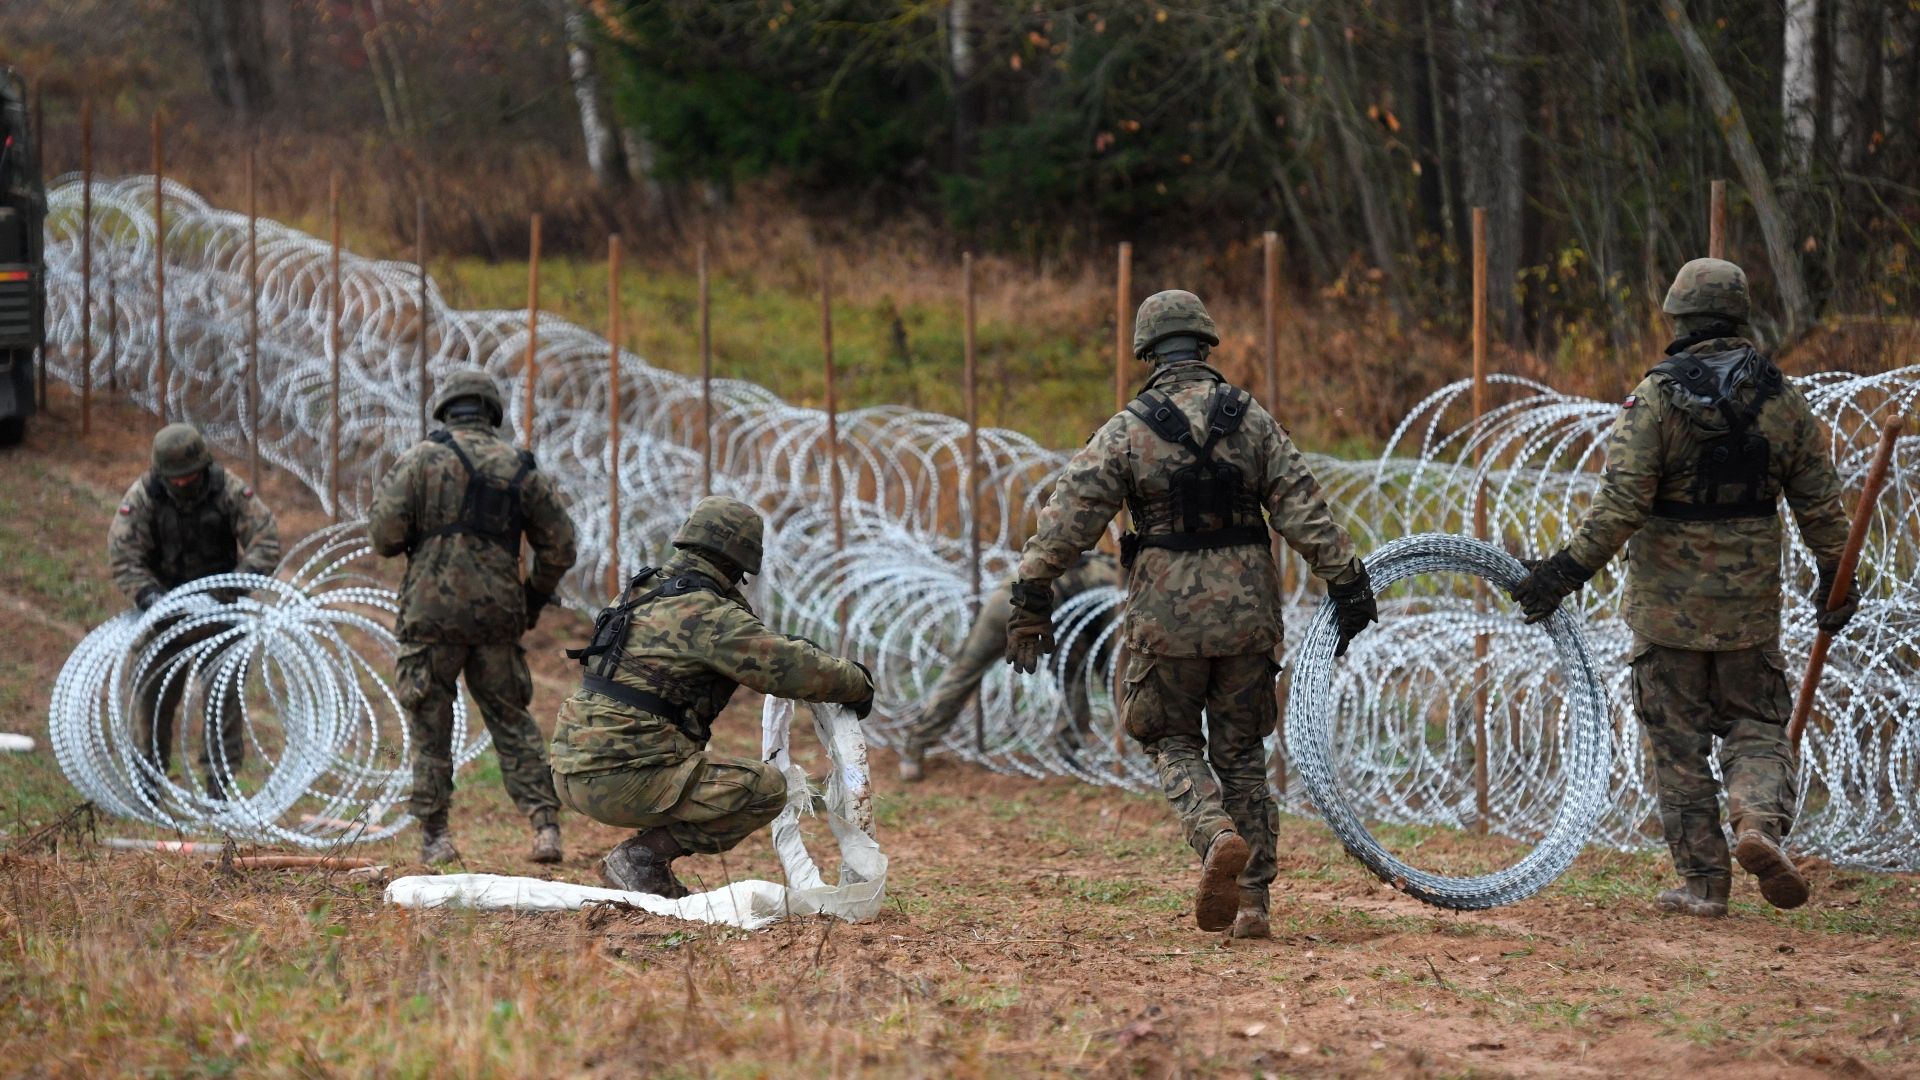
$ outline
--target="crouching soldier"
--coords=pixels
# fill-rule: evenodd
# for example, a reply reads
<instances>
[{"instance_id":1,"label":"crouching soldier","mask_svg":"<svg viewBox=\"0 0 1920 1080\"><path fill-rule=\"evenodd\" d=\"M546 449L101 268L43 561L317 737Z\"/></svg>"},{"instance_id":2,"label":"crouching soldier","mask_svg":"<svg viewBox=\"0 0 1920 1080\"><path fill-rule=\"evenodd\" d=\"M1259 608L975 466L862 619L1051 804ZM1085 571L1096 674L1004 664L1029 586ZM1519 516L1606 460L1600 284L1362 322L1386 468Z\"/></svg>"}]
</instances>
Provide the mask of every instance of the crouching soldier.
<instances>
[{"instance_id":1,"label":"crouching soldier","mask_svg":"<svg viewBox=\"0 0 1920 1080\"><path fill-rule=\"evenodd\" d=\"M165 425L153 439L151 469L128 489L109 530L109 560L115 584L143 612L171 590L199 579L232 572L272 575L280 560L281 548L274 516L250 486L215 463L200 432L187 423ZM134 726L142 757L156 772L141 776L149 795L168 771L175 714L179 711L186 679L153 679L136 688ZM219 730L206 732L197 754L211 799L225 800L245 752L238 684L229 682L218 712ZM225 630L215 626L172 638L149 670L162 673L183 650ZM161 633L170 622L165 620L152 633Z\"/></svg>"},{"instance_id":2,"label":"crouching soldier","mask_svg":"<svg viewBox=\"0 0 1920 1080\"><path fill-rule=\"evenodd\" d=\"M617 604L600 613L590 645L568 653L584 666L583 686L561 706L549 755L559 796L566 805L597 821L638 831L604 858L601 873L616 888L674 898L687 895L669 866L679 855L723 853L773 821L785 803L785 781L777 767L755 759L724 756L706 750L712 724L740 685L771 696L849 704L862 719L872 708L875 684L863 664L836 657L807 640L773 632L756 616L738 589L743 577L761 570L763 521L755 509L730 498L703 499L672 539L677 552L662 568L644 570L632 579Z\"/></svg>"}]
</instances>

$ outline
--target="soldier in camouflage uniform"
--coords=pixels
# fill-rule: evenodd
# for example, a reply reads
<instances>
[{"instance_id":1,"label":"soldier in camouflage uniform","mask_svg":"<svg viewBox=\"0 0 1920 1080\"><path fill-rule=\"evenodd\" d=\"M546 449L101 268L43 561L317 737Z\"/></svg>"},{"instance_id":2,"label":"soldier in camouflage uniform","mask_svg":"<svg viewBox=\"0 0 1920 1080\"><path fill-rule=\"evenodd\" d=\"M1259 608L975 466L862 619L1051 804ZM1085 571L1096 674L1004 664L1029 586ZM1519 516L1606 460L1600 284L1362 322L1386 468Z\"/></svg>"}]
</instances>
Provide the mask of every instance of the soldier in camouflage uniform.
<instances>
[{"instance_id":1,"label":"soldier in camouflage uniform","mask_svg":"<svg viewBox=\"0 0 1920 1080\"><path fill-rule=\"evenodd\" d=\"M519 638L532 627L576 557L575 532L553 481L538 469L534 457L495 434L505 415L500 392L491 378L477 369L452 373L438 395L433 416L446 426L409 450L384 478L367 517L374 550L383 556L408 555L396 630L402 649L396 672L397 693L408 711L413 750L413 787L409 812L423 824L422 861L433 866L459 858L447 826L453 779L453 708L462 674L492 738L509 795L533 826L532 862L553 863L562 859L555 794L543 752L543 738L529 711L533 682ZM533 551L533 566L524 583L519 575L522 536Z\"/></svg>"},{"instance_id":2,"label":"soldier in camouflage uniform","mask_svg":"<svg viewBox=\"0 0 1920 1080\"><path fill-rule=\"evenodd\" d=\"M568 653L585 666L582 688L562 704L550 752L556 786L565 804L596 821L638 830L603 859L602 874L613 887L671 897L687 895L669 865L685 853L723 853L774 820L785 803L785 780L777 766L754 759L725 756L706 750L713 723L740 684L764 694L807 701L848 703L864 719L873 704L874 684L864 665L834 656L809 641L772 632L755 614L738 588L744 576L761 570L763 520L751 506L725 497L708 497L700 502L672 540L677 551L662 567L637 573L615 605L600 613L590 645Z\"/></svg>"},{"instance_id":3,"label":"soldier in camouflage uniform","mask_svg":"<svg viewBox=\"0 0 1920 1080\"><path fill-rule=\"evenodd\" d=\"M1609 440L1605 480L1570 546L1530 567L1530 575L1512 591L1532 623L1544 619L1630 541L1626 617L1635 634L1632 662L1635 705L1653 753L1663 829L1683 885L1656 898L1662 909L1710 917L1725 915L1731 880L1729 850L1708 755L1717 736L1734 841L1731 857L1757 877L1762 896L1775 907L1795 908L1808 899L1808 885L1780 846L1793 823L1796 769L1786 732L1792 701L1779 639L1783 530L1777 501L1783 494L1822 573L1815 600L1820 627L1838 632L1857 609L1857 596L1831 612L1825 608L1849 530L1826 434L1803 398L1748 337L1749 300L1744 272L1724 260L1699 259L1681 268L1664 302L1679 337L1624 403Z\"/></svg>"},{"instance_id":4,"label":"soldier in camouflage uniform","mask_svg":"<svg viewBox=\"0 0 1920 1080\"><path fill-rule=\"evenodd\" d=\"M903 780L914 783L924 778L924 753L941 739L956 722L993 662L1004 655L1013 581L1009 580L983 599L980 610L964 642L926 698L919 718L907 731L900 752L899 771ZM1087 648L1079 648L1064 667L1068 682L1066 714L1054 737L1062 752L1070 754L1090 724L1086 696L1079 680L1088 664L1103 662ZM1112 556L1104 552L1090 552L1052 584L1056 607L1093 588L1119 585L1119 567ZM1096 627L1081 631L1089 644Z\"/></svg>"},{"instance_id":5,"label":"soldier in camouflage uniform","mask_svg":"<svg viewBox=\"0 0 1920 1080\"><path fill-rule=\"evenodd\" d=\"M1200 300L1191 293L1169 290L1146 299L1137 313L1133 351L1154 366L1142 395L1098 430L1065 467L1022 555L1008 630L1007 660L1028 673L1053 646L1050 583L1099 538L1124 504L1137 530L1122 542L1129 583L1123 634L1132 657L1125 675L1121 710L1125 727L1154 760L1165 793L1204 863L1195 907L1198 926L1243 937L1268 937L1268 889L1276 874L1277 811L1267 780L1264 740L1276 727L1273 651L1282 640L1280 578L1271 548L1269 527L1304 556L1337 605L1342 655L1349 640L1377 617L1366 570L1285 428L1204 362L1218 335Z\"/></svg>"},{"instance_id":6,"label":"soldier in camouflage uniform","mask_svg":"<svg viewBox=\"0 0 1920 1080\"><path fill-rule=\"evenodd\" d=\"M200 432L187 423L164 426L153 439L151 470L128 489L108 531L108 555L114 582L141 611L147 610L169 590L197 579L233 572L272 575L280 561L281 549L274 516L248 485L215 463ZM187 682L177 677L163 685L148 683L136 689L134 728L144 758L157 772L142 777L148 791L169 768L174 720ZM220 711L221 731L205 733L197 755L211 798L224 800L244 757L244 738L238 685L230 685ZM218 626L173 639L150 668L160 672L183 650L222 631ZM211 748L217 738L221 751L216 760ZM168 622L154 628L147 640L164 630Z\"/></svg>"}]
</instances>

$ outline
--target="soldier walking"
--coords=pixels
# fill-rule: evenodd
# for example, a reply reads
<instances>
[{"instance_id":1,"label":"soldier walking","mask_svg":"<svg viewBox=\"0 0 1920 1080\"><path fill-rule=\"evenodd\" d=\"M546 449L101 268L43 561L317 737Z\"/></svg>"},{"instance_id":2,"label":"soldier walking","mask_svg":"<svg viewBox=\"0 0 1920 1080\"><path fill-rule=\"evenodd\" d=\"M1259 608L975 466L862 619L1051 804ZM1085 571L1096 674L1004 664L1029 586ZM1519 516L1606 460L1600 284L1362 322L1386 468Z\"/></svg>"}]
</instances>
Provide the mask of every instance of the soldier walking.
<instances>
[{"instance_id":1,"label":"soldier walking","mask_svg":"<svg viewBox=\"0 0 1920 1080\"><path fill-rule=\"evenodd\" d=\"M556 787L566 805L597 821L638 831L604 857L602 874L613 887L675 898L688 894L671 871L671 861L688 853L715 854L731 849L777 817L787 798L784 776L776 766L759 760L726 756L706 750L712 724L741 684L761 693L806 701L847 703L864 719L874 702L874 683L864 665L834 656L806 639L776 633L761 623L740 591L741 580L761 570L763 521L753 507L726 497L705 497L671 540L677 552L660 569L648 568L633 577L616 604L599 613L590 645L568 653L584 665L582 688L562 704L550 751Z\"/></svg>"},{"instance_id":2,"label":"soldier walking","mask_svg":"<svg viewBox=\"0 0 1920 1080\"><path fill-rule=\"evenodd\" d=\"M497 384L481 370L464 370L448 376L434 406L433 417L445 425L408 451L384 478L367 518L374 549L383 556L408 555L396 630L402 648L396 671L397 693L408 714L413 745L411 813L423 826L421 861L433 866L459 858L447 824L453 780L453 708L462 674L498 752L507 793L534 828L531 861L552 864L562 859L557 807L539 730L531 715L532 679L519 638L533 627L576 555L575 534L555 485L528 453L496 434L505 414ZM520 553L523 536L534 554L531 573L521 581Z\"/></svg>"},{"instance_id":3,"label":"soldier walking","mask_svg":"<svg viewBox=\"0 0 1920 1080\"><path fill-rule=\"evenodd\" d=\"M1546 618L1630 541L1626 617L1635 634L1631 664L1635 705L1652 750L1663 830L1682 884L1656 897L1661 909L1709 917L1725 916L1731 881L1729 848L1709 759L1716 736L1734 842L1730 856L1757 878L1761 895L1776 908L1797 908L1809 898L1807 883L1782 848L1796 805L1796 768L1786 731L1792 700L1779 638L1783 530L1777 501L1784 495L1820 571L1815 600L1819 627L1837 633L1858 609L1856 589L1842 608L1825 609L1850 528L1825 433L1802 396L1750 339L1748 283L1740 267L1719 259L1697 259L1680 269L1663 304L1678 337L1623 404L1608 443L1605 479L1571 545L1537 564L1512 592L1532 623Z\"/></svg>"},{"instance_id":4,"label":"soldier walking","mask_svg":"<svg viewBox=\"0 0 1920 1080\"><path fill-rule=\"evenodd\" d=\"M1271 552L1269 526L1306 558L1338 608L1339 651L1378 616L1365 568L1288 433L1246 391L1232 386L1205 361L1220 339L1199 298L1185 291L1165 291L1149 297L1137 311L1134 354L1154 366L1144 390L1067 463L1021 557L1007 634L1007 661L1027 673L1053 648L1051 582L1100 537L1124 503L1138 530L1123 539L1122 563L1129 575L1123 634L1132 658L1125 675L1121 709L1126 730L1149 754L1191 846L1203 859L1194 915L1203 931L1228 930L1236 937L1268 937L1269 887L1276 874L1277 810L1268 785L1264 740L1276 727L1273 651L1283 638L1279 573Z\"/></svg>"},{"instance_id":5,"label":"soldier walking","mask_svg":"<svg viewBox=\"0 0 1920 1080\"><path fill-rule=\"evenodd\" d=\"M968 700L972 698L993 662L1004 655L1007 624L1012 612L1010 601L1013 582L1009 580L985 597L969 633L925 699L920 717L908 728L900 751L899 770L902 780L917 782L924 778L925 751L939 742L959 718ZM1118 564L1105 552L1089 552L1053 583L1054 603L1058 606L1093 588L1117 586L1119 582ZM1090 724L1086 694L1074 675L1083 674L1087 664L1101 662L1085 647L1064 666L1068 677L1067 710L1054 739L1064 753L1073 754L1077 740L1086 732Z\"/></svg>"},{"instance_id":6,"label":"soldier walking","mask_svg":"<svg viewBox=\"0 0 1920 1080\"><path fill-rule=\"evenodd\" d=\"M127 490L108 531L108 555L114 582L139 610L146 611L170 590L196 580L232 572L273 575L282 552L273 514L245 482L227 472L214 461L200 432L186 423L163 426L153 440L150 470ZM186 688L185 678L155 678L135 688L134 729L142 757L156 772L142 775L142 787L150 797L169 768L174 721ZM229 683L218 711L218 731L207 730L197 754L210 799L226 801L243 760L245 747L238 683ZM216 626L170 638L148 670L162 673L183 650L223 631ZM151 630L148 642L173 623L169 620Z\"/></svg>"}]
</instances>

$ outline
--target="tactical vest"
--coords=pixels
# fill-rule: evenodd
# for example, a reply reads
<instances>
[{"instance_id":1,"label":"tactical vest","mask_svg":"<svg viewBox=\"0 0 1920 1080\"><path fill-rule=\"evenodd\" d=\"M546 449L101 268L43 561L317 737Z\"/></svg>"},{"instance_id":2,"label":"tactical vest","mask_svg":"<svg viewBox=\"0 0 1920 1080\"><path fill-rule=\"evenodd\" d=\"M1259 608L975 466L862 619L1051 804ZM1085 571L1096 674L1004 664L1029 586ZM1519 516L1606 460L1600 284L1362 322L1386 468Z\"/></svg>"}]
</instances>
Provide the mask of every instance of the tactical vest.
<instances>
[{"instance_id":1,"label":"tactical vest","mask_svg":"<svg viewBox=\"0 0 1920 1080\"><path fill-rule=\"evenodd\" d=\"M183 508L171 495L164 480L150 474L148 484L156 549L153 571L164 587L171 589L194 580L234 571L238 565L238 548L235 536L235 522L222 497L226 481L223 469L217 463L207 467L202 498Z\"/></svg>"},{"instance_id":2,"label":"tactical vest","mask_svg":"<svg viewBox=\"0 0 1920 1080\"><path fill-rule=\"evenodd\" d=\"M725 587L703 573L688 570L631 599L606 608L596 616L593 635L587 647L566 650L567 658L578 660L584 669L581 688L669 721L696 744L704 745L710 737L712 716L696 716L689 704L620 682L613 677L621 666L645 679L652 673L645 666L630 660L623 648L636 611L655 600L703 590L724 596ZM722 709L739 684L714 675L704 686L709 700L718 700ZM629 595L664 572L647 566L632 577L622 595Z\"/></svg>"},{"instance_id":3,"label":"tactical vest","mask_svg":"<svg viewBox=\"0 0 1920 1080\"><path fill-rule=\"evenodd\" d=\"M1778 492L1770 482L1771 447L1764 436L1750 430L1765 405L1783 391L1784 379L1778 368L1745 345L1741 350L1753 354L1760 370L1746 381L1756 381L1757 390L1747 405L1736 407L1710 369L1692 356L1682 353L1657 364L1648 374L1664 374L1692 395L1706 401L1727 420L1729 431L1700 441L1692 486L1686 499L1656 499L1652 506L1652 516L1683 521L1723 521L1774 517L1778 512Z\"/></svg>"},{"instance_id":4,"label":"tactical vest","mask_svg":"<svg viewBox=\"0 0 1920 1080\"><path fill-rule=\"evenodd\" d=\"M522 500L522 486L526 476L536 467L533 455L527 450L516 450L520 465L510 481L503 482L478 470L450 431L441 428L430 435L428 439L448 448L454 453L467 474L468 480L459 517L420 537L420 543L438 537L464 533L481 537L518 556L525 522Z\"/></svg>"},{"instance_id":5,"label":"tactical vest","mask_svg":"<svg viewBox=\"0 0 1920 1080\"><path fill-rule=\"evenodd\" d=\"M1196 460L1173 473L1167 496L1148 500L1131 491L1126 499L1136 529L1122 538L1122 567L1130 567L1143 547L1187 551L1269 544L1269 533L1257 500L1247 488L1243 471L1232 463L1213 461L1212 452L1217 443L1240 429L1252 400L1247 392L1222 382L1214 386L1207 411L1205 443L1196 442L1187 417L1167 394L1155 389L1145 390L1126 407L1162 439L1185 447Z\"/></svg>"}]
</instances>

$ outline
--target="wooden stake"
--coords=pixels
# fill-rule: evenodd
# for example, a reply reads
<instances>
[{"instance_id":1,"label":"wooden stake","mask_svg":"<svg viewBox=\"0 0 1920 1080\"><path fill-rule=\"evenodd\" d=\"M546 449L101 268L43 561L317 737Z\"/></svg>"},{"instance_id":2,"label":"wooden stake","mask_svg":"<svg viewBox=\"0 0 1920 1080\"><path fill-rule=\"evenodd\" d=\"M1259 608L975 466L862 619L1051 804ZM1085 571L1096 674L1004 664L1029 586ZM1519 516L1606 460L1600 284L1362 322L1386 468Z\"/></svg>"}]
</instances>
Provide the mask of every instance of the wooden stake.
<instances>
[{"instance_id":1,"label":"wooden stake","mask_svg":"<svg viewBox=\"0 0 1920 1080\"><path fill-rule=\"evenodd\" d=\"M977 622L982 604L982 584L980 568L981 542L979 523L979 443L976 336L976 291L973 256L970 251L963 253L962 271L964 316L963 329L963 394L965 418L968 429L964 463L965 519L969 545L969 570L973 617ZM976 750L985 752L984 708L977 696L973 706Z\"/></svg>"},{"instance_id":2,"label":"wooden stake","mask_svg":"<svg viewBox=\"0 0 1920 1080\"><path fill-rule=\"evenodd\" d=\"M826 254L823 250L820 257L821 318L825 384L825 402L834 541L835 551L843 550L844 532L842 505L843 498L838 427L837 376L832 336L831 287Z\"/></svg>"},{"instance_id":3,"label":"wooden stake","mask_svg":"<svg viewBox=\"0 0 1920 1080\"><path fill-rule=\"evenodd\" d=\"M1263 314L1265 376L1269 411L1279 415L1280 388L1278 358L1278 266L1279 248L1277 232L1268 231L1263 234Z\"/></svg>"},{"instance_id":4,"label":"wooden stake","mask_svg":"<svg viewBox=\"0 0 1920 1080\"><path fill-rule=\"evenodd\" d=\"M91 310L92 162L92 108L90 95L83 96L81 111L82 202L81 259L82 292L81 317L82 358L81 435L90 435L93 351Z\"/></svg>"},{"instance_id":5,"label":"wooden stake","mask_svg":"<svg viewBox=\"0 0 1920 1080\"><path fill-rule=\"evenodd\" d=\"M617 598L620 594L621 567L620 550L621 532L620 489L621 419L620 373L621 310L620 301L620 236L616 234L609 236L608 254L609 340L608 400L609 418L609 536L608 595Z\"/></svg>"},{"instance_id":6,"label":"wooden stake","mask_svg":"<svg viewBox=\"0 0 1920 1080\"><path fill-rule=\"evenodd\" d=\"M1883 427L1852 519L1849 536L1837 569L1834 583L1825 603L1828 610L1843 605L1853 582L1871 518L1888 473L1894 448L1904 425L1904 417L1896 415ZM1797 757L1832 641L1832 634L1825 630L1818 630L1791 718L1788 734L1793 753Z\"/></svg>"},{"instance_id":7,"label":"wooden stake","mask_svg":"<svg viewBox=\"0 0 1920 1080\"><path fill-rule=\"evenodd\" d=\"M1711 258L1726 259L1726 181L1722 179L1713 179L1710 185L1710 212L1708 253Z\"/></svg>"},{"instance_id":8,"label":"wooden stake","mask_svg":"<svg viewBox=\"0 0 1920 1080\"><path fill-rule=\"evenodd\" d=\"M244 384L246 406L249 484L258 492L260 482L258 449L260 401L258 370L258 333L259 289L257 269L257 182L255 149L250 143L245 156L245 174L248 251L247 256L248 296L248 339L246 369Z\"/></svg>"},{"instance_id":9,"label":"wooden stake","mask_svg":"<svg viewBox=\"0 0 1920 1080\"><path fill-rule=\"evenodd\" d=\"M1476 425L1486 412L1486 358L1488 342L1487 311L1488 254L1486 248L1486 210L1475 206L1471 211L1472 288L1473 417ZM1489 745L1486 717L1488 702L1483 680L1476 698L1474 779L1477 815L1476 831L1484 834L1489 830L1490 806L1488 765ZM1487 516L1484 483L1476 476L1474 514L1475 537L1486 540ZM1489 641L1484 633L1476 636L1476 680L1481 679ZM1476 605L1483 608L1485 596L1484 586L1476 584ZM1475 461L1477 470L1482 461L1480 449L1476 444Z\"/></svg>"},{"instance_id":10,"label":"wooden stake","mask_svg":"<svg viewBox=\"0 0 1920 1080\"><path fill-rule=\"evenodd\" d=\"M539 302L539 267L541 252L541 216L535 212L531 217L528 293L528 335L524 366L525 382L523 428L523 442L529 450L534 448L534 421L538 367L537 353Z\"/></svg>"},{"instance_id":11,"label":"wooden stake","mask_svg":"<svg viewBox=\"0 0 1920 1080\"><path fill-rule=\"evenodd\" d=\"M342 300L342 289L340 265L341 227L339 208L340 182L338 171L333 171L329 179L330 265L329 309L327 346L330 365L329 399L330 407L328 490L327 507L334 523L342 519L339 501L339 481L341 442L340 390L341 372L339 334Z\"/></svg>"},{"instance_id":12,"label":"wooden stake","mask_svg":"<svg viewBox=\"0 0 1920 1080\"><path fill-rule=\"evenodd\" d=\"M712 495L713 448L712 357L710 330L710 293L708 247L703 241L697 249L698 301L698 343L701 367L702 441L702 495Z\"/></svg>"},{"instance_id":13,"label":"wooden stake","mask_svg":"<svg viewBox=\"0 0 1920 1080\"><path fill-rule=\"evenodd\" d=\"M156 352L156 410L162 425L168 421L168 404L169 372L166 327L165 272L165 233L163 199L164 183L164 162L162 148L162 125L159 113L155 112L152 117L151 136L154 183L154 199L155 255L154 261Z\"/></svg>"},{"instance_id":14,"label":"wooden stake","mask_svg":"<svg viewBox=\"0 0 1920 1080\"><path fill-rule=\"evenodd\" d=\"M416 302L419 321L419 335L416 347L416 359L418 392L417 411L420 438L425 439L429 429L429 403L431 392L428 375L428 341L430 330L430 311L428 305L428 274L426 266L426 199L421 195L416 197L416 240L415 244L417 297Z\"/></svg>"}]
</instances>

